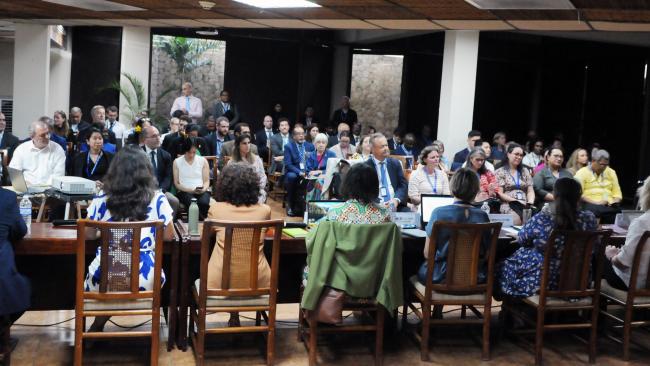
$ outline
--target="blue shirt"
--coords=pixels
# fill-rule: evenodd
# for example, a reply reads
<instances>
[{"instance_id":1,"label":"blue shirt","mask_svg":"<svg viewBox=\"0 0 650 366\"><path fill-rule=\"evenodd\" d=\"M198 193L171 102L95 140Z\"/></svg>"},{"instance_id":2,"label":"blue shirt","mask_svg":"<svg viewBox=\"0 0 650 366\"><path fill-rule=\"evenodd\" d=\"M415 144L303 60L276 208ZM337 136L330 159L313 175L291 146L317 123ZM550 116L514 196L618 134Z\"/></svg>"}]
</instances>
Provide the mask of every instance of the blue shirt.
<instances>
[{"instance_id":1,"label":"blue shirt","mask_svg":"<svg viewBox=\"0 0 650 366\"><path fill-rule=\"evenodd\" d=\"M488 215L478 208L464 204L453 204L434 209L426 228L427 235L431 236L433 226L436 221L466 224L469 223L485 223L489 222ZM434 269L432 278L434 283L440 283L445 279L446 269L446 260L449 250L449 243L451 232L447 230L443 230L438 233ZM424 283L426 277L427 263L425 260L418 272L418 277L420 282ZM484 283L486 279L487 263L483 263L481 268L478 273L479 283ZM483 238L481 254L486 253L489 245L489 237ZM468 210L468 215L465 214Z\"/></svg>"}]
</instances>

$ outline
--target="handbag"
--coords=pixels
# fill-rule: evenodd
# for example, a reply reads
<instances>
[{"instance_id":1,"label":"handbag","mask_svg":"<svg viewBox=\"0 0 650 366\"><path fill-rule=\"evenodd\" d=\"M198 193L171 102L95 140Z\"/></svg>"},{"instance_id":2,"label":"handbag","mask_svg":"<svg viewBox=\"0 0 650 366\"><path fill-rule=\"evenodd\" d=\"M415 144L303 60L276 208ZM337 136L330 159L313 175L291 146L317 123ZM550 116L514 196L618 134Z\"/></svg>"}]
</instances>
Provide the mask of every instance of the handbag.
<instances>
[{"instance_id":1,"label":"handbag","mask_svg":"<svg viewBox=\"0 0 650 366\"><path fill-rule=\"evenodd\" d=\"M316 308L316 320L319 322L336 325L342 323L342 314L343 304L345 296L345 292L326 286L323 290Z\"/></svg>"}]
</instances>

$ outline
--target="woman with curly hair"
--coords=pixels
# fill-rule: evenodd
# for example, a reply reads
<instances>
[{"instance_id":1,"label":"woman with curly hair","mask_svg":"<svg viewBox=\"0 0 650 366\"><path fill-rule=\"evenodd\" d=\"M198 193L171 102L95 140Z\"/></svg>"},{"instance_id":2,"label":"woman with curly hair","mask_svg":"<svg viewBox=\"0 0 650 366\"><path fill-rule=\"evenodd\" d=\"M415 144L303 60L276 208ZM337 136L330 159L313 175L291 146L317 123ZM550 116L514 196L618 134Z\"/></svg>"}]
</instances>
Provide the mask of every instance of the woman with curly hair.
<instances>
[{"instance_id":1,"label":"woman with curly hair","mask_svg":"<svg viewBox=\"0 0 650 366\"><path fill-rule=\"evenodd\" d=\"M245 163L227 164L218 178L217 182L216 197L217 201L212 201L208 214L208 219L235 221L250 221L269 220L271 216L271 208L267 205L259 202L260 189L258 176L253 167ZM216 244L208 262L208 275L207 284L208 288L221 288L224 252L225 228L218 228ZM258 281L258 286L267 288L270 284L271 271L267 260L263 252L265 231L260 234L259 242ZM239 319L237 313L231 313L229 326L239 326ZM237 271L242 269L231 267L231 273L230 278L234 278ZM234 240L233 246L237 245Z\"/></svg>"},{"instance_id":2,"label":"woman with curly hair","mask_svg":"<svg viewBox=\"0 0 650 366\"><path fill-rule=\"evenodd\" d=\"M163 220L165 227L165 240L171 240L173 236L173 224L172 226L173 211L164 193L158 189L152 165L145 152L137 146L125 146L115 155L109 168L103 179L103 190L93 200L87 210L89 219L99 221L144 221ZM152 290L154 277L152 274L154 267L155 233L147 229L141 232L140 249L140 266L139 287L145 290ZM101 276L100 265L100 250L89 266L85 282L85 291L98 291ZM101 331L109 317L97 317L90 331ZM87 236L92 238L96 237L98 233L90 231ZM161 284L165 284L165 276L163 272Z\"/></svg>"}]
</instances>

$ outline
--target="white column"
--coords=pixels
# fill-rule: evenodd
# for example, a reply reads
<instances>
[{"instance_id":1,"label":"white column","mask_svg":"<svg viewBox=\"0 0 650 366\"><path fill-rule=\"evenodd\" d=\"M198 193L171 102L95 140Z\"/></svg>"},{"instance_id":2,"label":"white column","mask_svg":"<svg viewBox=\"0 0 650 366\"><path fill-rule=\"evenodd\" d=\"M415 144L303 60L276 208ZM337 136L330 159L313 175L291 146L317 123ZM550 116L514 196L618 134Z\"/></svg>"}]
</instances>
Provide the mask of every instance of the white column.
<instances>
[{"instance_id":1,"label":"white column","mask_svg":"<svg viewBox=\"0 0 650 366\"><path fill-rule=\"evenodd\" d=\"M121 73L126 73L135 76L143 85L145 92L145 108L147 107L149 98L149 90L150 42L150 27L123 27L122 34L121 63ZM128 128L132 123L124 112L128 112L127 99L120 93L119 109L120 113L119 120ZM131 84L122 74L120 80L122 87L127 87L132 93Z\"/></svg>"},{"instance_id":2,"label":"white column","mask_svg":"<svg viewBox=\"0 0 650 366\"><path fill-rule=\"evenodd\" d=\"M467 147L467 134L472 128L477 63L479 40L479 31L445 31L445 38L438 125L437 138L445 143L446 156L451 160L455 153Z\"/></svg>"},{"instance_id":3,"label":"white column","mask_svg":"<svg viewBox=\"0 0 650 366\"><path fill-rule=\"evenodd\" d=\"M25 24L15 23L15 30L13 103L13 121L12 130L14 134L21 138L27 137L29 125L41 116L49 114L50 48L50 39L47 25L33 24Z\"/></svg>"},{"instance_id":4,"label":"white column","mask_svg":"<svg viewBox=\"0 0 650 366\"><path fill-rule=\"evenodd\" d=\"M53 116L54 111L61 110L67 114L70 108L69 104L70 100L71 68L72 55L71 48L72 41L70 32L67 37L67 44L66 49L52 48L50 55L50 70L49 101L48 116Z\"/></svg>"},{"instance_id":5,"label":"white column","mask_svg":"<svg viewBox=\"0 0 650 366\"><path fill-rule=\"evenodd\" d=\"M335 46L333 59L331 93L331 101L329 118L335 109L340 108L340 103L341 97L348 94L348 87L350 82L349 78L351 74L350 52L351 50L349 46Z\"/></svg>"}]
</instances>

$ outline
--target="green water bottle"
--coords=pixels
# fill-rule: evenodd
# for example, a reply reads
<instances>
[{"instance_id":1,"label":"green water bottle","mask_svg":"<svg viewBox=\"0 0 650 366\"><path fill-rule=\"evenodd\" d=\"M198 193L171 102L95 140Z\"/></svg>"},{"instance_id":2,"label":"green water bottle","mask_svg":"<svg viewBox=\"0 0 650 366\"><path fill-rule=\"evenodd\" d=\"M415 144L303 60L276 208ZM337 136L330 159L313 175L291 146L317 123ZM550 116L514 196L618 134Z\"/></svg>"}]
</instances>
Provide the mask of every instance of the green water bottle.
<instances>
[{"instance_id":1,"label":"green water bottle","mask_svg":"<svg viewBox=\"0 0 650 366\"><path fill-rule=\"evenodd\" d=\"M199 210L196 198L192 198L191 203L188 210L188 219L189 231L190 235L199 235L198 224Z\"/></svg>"}]
</instances>

